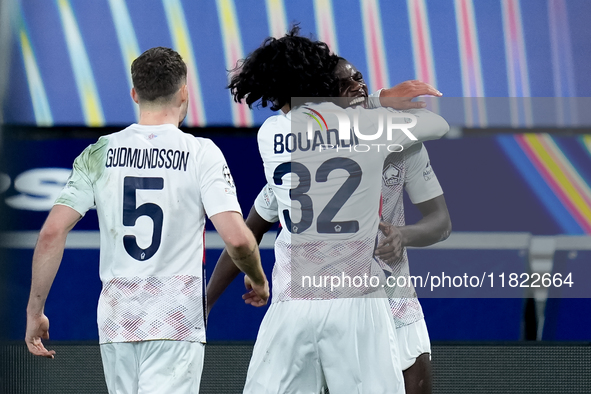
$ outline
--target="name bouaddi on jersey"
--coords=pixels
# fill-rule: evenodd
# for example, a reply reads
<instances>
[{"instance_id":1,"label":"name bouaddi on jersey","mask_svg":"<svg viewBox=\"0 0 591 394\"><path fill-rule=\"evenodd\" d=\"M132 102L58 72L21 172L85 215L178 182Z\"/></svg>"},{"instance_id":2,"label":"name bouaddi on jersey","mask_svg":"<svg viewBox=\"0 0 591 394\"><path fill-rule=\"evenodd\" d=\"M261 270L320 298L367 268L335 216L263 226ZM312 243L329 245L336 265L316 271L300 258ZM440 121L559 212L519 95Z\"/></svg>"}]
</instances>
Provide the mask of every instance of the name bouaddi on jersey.
<instances>
[{"instance_id":1,"label":"name bouaddi on jersey","mask_svg":"<svg viewBox=\"0 0 591 394\"><path fill-rule=\"evenodd\" d=\"M408 111L419 120L410 130L419 141L413 141L400 130L395 130L387 140L387 133L371 141L365 141L351 132L348 140L338 138L339 121L336 116L328 115L335 109L346 112L349 119L358 119L359 128L366 135L373 134L381 121L394 112L404 119L404 114L390 109L378 108L370 110L359 107L339 109L331 102L300 107L285 115L272 116L264 123L258 134L259 149L263 159L266 178L277 200L279 219L284 229L277 238L275 246L276 261L273 273L273 302L294 299L324 299L359 296L381 290L383 273L373 256L379 221L379 208L383 162L390 152L385 146L399 144L404 150L417 142L441 137L448 130L448 124L441 117L425 110ZM308 111L323 115L324 124L317 122L312 138L308 140ZM377 277L381 282L367 285L367 280L360 285L354 278ZM342 286L332 286L331 279L342 278ZM370 151L356 146L376 144Z\"/></svg>"},{"instance_id":2,"label":"name bouaddi on jersey","mask_svg":"<svg viewBox=\"0 0 591 394\"><path fill-rule=\"evenodd\" d=\"M103 137L85 149L75 160L72 173L56 204L66 205L83 215L96 204L100 230L100 275L103 285L98 307L98 320L100 343L121 342L161 339L195 341L205 342L203 302L203 236L206 214L210 216L226 211L240 211L235 188L225 160L219 148L209 139L196 138L171 125L148 126L134 124L119 132Z\"/></svg>"},{"instance_id":3,"label":"name bouaddi on jersey","mask_svg":"<svg viewBox=\"0 0 591 394\"><path fill-rule=\"evenodd\" d=\"M382 220L397 226L405 226L403 190L407 192L413 204L418 204L444 194L432 168L427 151L423 144L417 144L399 154L392 154L387 157L382 172ZM410 286L387 288L387 292L395 323L399 327L413 323L423 318L423 312L414 288L411 284ZM402 257L391 266L378 259L385 272L395 278L402 276L408 280L410 274L408 257L406 248L404 248ZM384 238L382 233L378 231L378 242Z\"/></svg>"}]
</instances>

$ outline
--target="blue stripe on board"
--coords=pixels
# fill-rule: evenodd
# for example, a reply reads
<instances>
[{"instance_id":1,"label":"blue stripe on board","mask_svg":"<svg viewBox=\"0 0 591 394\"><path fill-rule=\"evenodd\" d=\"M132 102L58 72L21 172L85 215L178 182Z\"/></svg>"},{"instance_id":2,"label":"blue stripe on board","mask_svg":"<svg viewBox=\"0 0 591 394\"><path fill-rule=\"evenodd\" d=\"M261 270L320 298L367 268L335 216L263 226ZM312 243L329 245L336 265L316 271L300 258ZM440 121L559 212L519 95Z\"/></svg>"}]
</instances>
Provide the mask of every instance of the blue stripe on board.
<instances>
[{"instance_id":1,"label":"blue stripe on board","mask_svg":"<svg viewBox=\"0 0 591 394\"><path fill-rule=\"evenodd\" d=\"M70 62L63 29L60 20L57 5L54 1L40 0L22 1L23 16L29 29L31 41L35 51L36 59L45 88L55 125L66 124L86 124L84 118L72 67ZM26 84L26 78L21 83Z\"/></svg>"},{"instance_id":2,"label":"blue stripe on board","mask_svg":"<svg viewBox=\"0 0 591 394\"><path fill-rule=\"evenodd\" d=\"M444 93L446 97L462 97L463 95L461 70L459 48L459 44L457 38L457 26L455 16L455 9L453 0L440 0L436 2L427 2L427 10L434 56L437 81L437 89Z\"/></svg>"},{"instance_id":3,"label":"blue stripe on board","mask_svg":"<svg viewBox=\"0 0 591 394\"><path fill-rule=\"evenodd\" d=\"M146 7L145 0L126 0L129 14L137 37L140 53L152 47L161 46L172 48L172 40L168 29L165 12L161 1L156 1L152 0L150 7Z\"/></svg>"},{"instance_id":4,"label":"blue stripe on board","mask_svg":"<svg viewBox=\"0 0 591 394\"><path fill-rule=\"evenodd\" d=\"M387 61L391 84L394 85L406 80L415 79L416 75L412 47L411 29L409 21L406 1L385 2L380 3L382 16L382 25L384 36L384 44L388 54Z\"/></svg>"},{"instance_id":5,"label":"blue stripe on board","mask_svg":"<svg viewBox=\"0 0 591 394\"><path fill-rule=\"evenodd\" d=\"M552 97L555 95L553 83L552 60L550 41L548 13L547 2L538 0L521 0L521 11L525 44L528 63L528 70L530 85L530 92L532 97Z\"/></svg>"},{"instance_id":6,"label":"blue stripe on board","mask_svg":"<svg viewBox=\"0 0 591 394\"><path fill-rule=\"evenodd\" d=\"M82 3L73 1L72 5L90 62L95 80L106 123L118 125L127 125L136 121L136 117L130 96L127 75L130 71L125 68L121 59L118 40L110 9L104 2L86 2Z\"/></svg>"},{"instance_id":7,"label":"blue stripe on board","mask_svg":"<svg viewBox=\"0 0 591 394\"><path fill-rule=\"evenodd\" d=\"M313 39L318 39L316 28L314 12L314 4L313 0L305 0L295 1L285 0L284 2L288 29L294 23L298 23L301 28L301 35L307 37L312 36ZM333 5L336 6L333 1Z\"/></svg>"},{"instance_id":8,"label":"blue stripe on board","mask_svg":"<svg viewBox=\"0 0 591 394\"><path fill-rule=\"evenodd\" d=\"M345 58L359 70L368 84L369 72L365 54L364 34L361 10L358 1L353 0L333 1L333 9L335 21L336 37L339 44L339 51L338 55Z\"/></svg>"},{"instance_id":9,"label":"blue stripe on board","mask_svg":"<svg viewBox=\"0 0 591 394\"><path fill-rule=\"evenodd\" d=\"M568 18L570 25L570 29L572 42L574 69L576 85L576 97L591 97L591 74L588 67L591 63L591 51L589 45L591 41L591 25L589 22L589 15L591 15L591 2L587 0L568 0L566 3Z\"/></svg>"},{"instance_id":10,"label":"blue stripe on board","mask_svg":"<svg viewBox=\"0 0 591 394\"><path fill-rule=\"evenodd\" d=\"M232 125L233 121L229 98L225 87L227 83L227 78L224 51L215 1L199 2L184 1L182 5L190 34L197 70L199 74L204 107L208 126L225 125ZM169 27L165 27L167 36Z\"/></svg>"},{"instance_id":11,"label":"blue stripe on board","mask_svg":"<svg viewBox=\"0 0 591 394\"><path fill-rule=\"evenodd\" d=\"M500 1L474 1L474 10L479 39L484 89L487 97L508 97L508 91L507 72L503 31L503 26L501 5ZM491 119L491 123L495 122Z\"/></svg>"},{"instance_id":12,"label":"blue stripe on board","mask_svg":"<svg viewBox=\"0 0 591 394\"><path fill-rule=\"evenodd\" d=\"M234 0L243 46L243 55L246 56L260 46L265 38L270 35L270 30L268 24L266 5L264 1L256 0ZM268 108L257 107L253 107L252 111L253 115L254 125L261 125L268 117L276 113Z\"/></svg>"},{"instance_id":13,"label":"blue stripe on board","mask_svg":"<svg viewBox=\"0 0 591 394\"><path fill-rule=\"evenodd\" d=\"M7 82L8 84L6 92L6 97L11 99L4 99L2 109L4 117L4 122L8 124L28 124L35 125L36 121L30 93L27 84L27 78L24 64L24 60L19 40L14 40L11 47L10 68L11 72Z\"/></svg>"},{"instance_id":14,"label":"blue stripe on board","mask_svg":"<svg viewBox=\"0 0 591 394\"><path fill-rule=\"evenodd\" d=\"M586 234L582 228L571 215L551 189L525 154L513 136L500 135L496 137L496 140L512 163L545 206L547 210L561 227L565 234L580 235Z\"/></svg>"}]
</instances>

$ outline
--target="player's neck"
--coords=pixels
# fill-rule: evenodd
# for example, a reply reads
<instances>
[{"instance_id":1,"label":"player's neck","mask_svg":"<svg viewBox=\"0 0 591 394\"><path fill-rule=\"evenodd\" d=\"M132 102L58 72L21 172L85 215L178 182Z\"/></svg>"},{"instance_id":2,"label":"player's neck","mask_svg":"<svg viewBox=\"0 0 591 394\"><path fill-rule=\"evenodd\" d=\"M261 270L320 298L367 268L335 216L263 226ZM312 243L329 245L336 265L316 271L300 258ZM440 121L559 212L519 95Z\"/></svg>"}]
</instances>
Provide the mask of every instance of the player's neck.
<instances>
[{"instance_id":1,"label":"player's neck","mask_svg":"<svg viewBox=\"0 0 591 394\"><path fill-rule=\"evenodd\" d=\"M140 107L140 115L139 119L138 124L143 125L154 125L171 124L177 127L179 126L180 109L168 107L166 108L157 108L159 109L149 108L145 109Z\"/></svg>"}]
</instances>

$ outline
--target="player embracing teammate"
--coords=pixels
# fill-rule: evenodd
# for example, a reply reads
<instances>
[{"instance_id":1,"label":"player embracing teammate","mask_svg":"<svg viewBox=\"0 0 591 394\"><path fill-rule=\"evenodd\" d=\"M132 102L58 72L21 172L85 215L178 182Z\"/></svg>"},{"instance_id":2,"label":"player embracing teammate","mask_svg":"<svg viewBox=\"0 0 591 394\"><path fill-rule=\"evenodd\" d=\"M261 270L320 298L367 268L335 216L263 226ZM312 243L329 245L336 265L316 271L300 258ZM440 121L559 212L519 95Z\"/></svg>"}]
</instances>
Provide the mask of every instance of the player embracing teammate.
<instances>
[{"instance_id":1,"label":"player embracing teammate","mask_svg":"<svg viewBox=\"0 0 591 394\"><path fill-rule=\"evenodd\" d=\"M349 278L376 277L383 283L383 270L374 258L384 163L390 152L386 149L364 152L358 151L355 145L375 131L385 118L399 125L392 133L383 133L365 144L381 146L399 146L403 152L426 140L440 138L449 127L442 118L421 108L402 113L386 108L366 109L357 105L366 100L353 97L340 102L327 102L318 98L339 96L347 78L335 73L341 59L331 53L325 44L297 36L297 30L280 39L269 38L262 46L249 55L233 75L230 86L237 102L244 99L249 106L261 99L263 106L271 103L273 109L282 109L282 114L268 118L259 131L258 140L268 185L265 189L268 212L267 219L279 219L283 228L275 243L276 260L273 272L273 302L261 325L250 364L244 393L317 393L327 386L332 393L404 393L404 386L394 320L386 293L380 286L341 286L336 290L327 286L306 286L304 278L322 278L340 276ZM220 292L216 279L223 284L233 273L219 265L214 272L208 292L214 302ZM384 230L389 236L380 246L385 247L400 241L401 231L389 227ZM352 120L351 133L340 133L342 114ZM385 255L384 260L395 261L400 249ZM310 119L314 114L323 121L312 129ZM249 294L246 302L257 302L257 295ZM405 104L416 108L422 106L407 99ZM276 202L276 207L270 203L272 197Z\"/></svg>"}]
</instances>

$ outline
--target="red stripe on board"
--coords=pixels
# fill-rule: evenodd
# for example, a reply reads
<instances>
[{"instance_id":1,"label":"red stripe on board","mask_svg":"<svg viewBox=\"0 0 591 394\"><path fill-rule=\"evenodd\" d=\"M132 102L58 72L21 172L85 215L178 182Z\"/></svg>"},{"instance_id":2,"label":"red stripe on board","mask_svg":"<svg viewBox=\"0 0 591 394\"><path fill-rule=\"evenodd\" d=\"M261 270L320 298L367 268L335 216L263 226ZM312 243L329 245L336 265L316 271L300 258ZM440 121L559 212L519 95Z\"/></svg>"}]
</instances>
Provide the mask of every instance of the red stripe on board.
<instances>
[{"instance_id":1,"label":"red stripe on board","mask_svg":"<svg viewBox=\"0 0 591 394\"><path fill-rule=\"evenodd\" d=\"M385 82L382 78L382 69L379 55L380 53L380 47L378 41L377 32L375 28L376 24L375 20L376 16L375 9L370 5L368 10L369 18L369 26L371 54L373 60L374 66L375 84L374 88L378 89L385 86Z\"/></svg>"},{"instance_id":2,"label":"red stripe on board","mask_svg":"<svg viewBox=\"0 0 591 394\"><path fill-rule=\"evenodd\" d=\"M429 74L428 62L427 58L428 58L426 45L424 31L423 33L424 23L417 0L414 4L417 25L419 46L419 63L420 61L419 79L427 83L433 83Z\"/></svg>"},{"instance_id":3,"label":"red stripe on board","mask_svg":"<svg viewBox=\"0 0 591 394\"><path fill-rule=\"evenodd\" d=\"M325 42L327 43L330 49L334 52L334 43L332 40L333 37L329 28L330 19L327 15L323 13L322 16L322 30Z\"/></svg>"},{"instance_id":4,"label":"red stripe on board","mask_svg":"<svg viewBox=\"0 0 591 394\"><path fill-rule=\"evenodd\" d=\"M191 122L192 120L192 125L199 125L200 119L201 121L199 114L197 106L197 104L194 100L190 100L189 103L190 103L188 111L189 111ZM198 97L198 91L196 91L192 88L192 84L188 84L188 88L190 97Z\"/></svg>"},{"instance_id":5,"label":"red stripe on board","mask_svg":"<svg viewBox=\"0 0 591 394\"><path fill-rule=\"evenodd\" d=\"M571 214L586 233L591 233L591 225L586 220L578 211L577 207L573 204L567 194L566 194L555 180L553 176L546 168L542 161L537 156L537 155L525 140L525 136L516 136L515 138L528 157L532 162L536 168L538 170L554 192L563 203Z\"/></svg>"}]
</instances>

